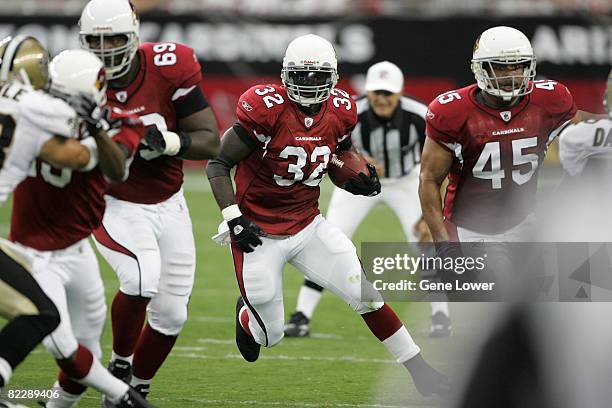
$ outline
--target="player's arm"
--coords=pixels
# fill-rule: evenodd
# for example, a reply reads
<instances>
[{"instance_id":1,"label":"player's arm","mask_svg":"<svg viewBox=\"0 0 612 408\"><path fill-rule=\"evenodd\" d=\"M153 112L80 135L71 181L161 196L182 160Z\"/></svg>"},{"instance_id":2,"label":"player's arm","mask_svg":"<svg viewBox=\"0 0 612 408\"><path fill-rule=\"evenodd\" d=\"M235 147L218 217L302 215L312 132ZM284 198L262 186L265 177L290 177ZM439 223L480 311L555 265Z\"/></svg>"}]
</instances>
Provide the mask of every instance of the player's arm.
<instances>
[{"instance_id":1,"label":"player's arm","mask_svg":"<svg viewBox=\"0 0 612 408\"><path fill-rule=\"evenodd\" d=\"M98 157L98 164L102 172L111 183L124 181L126 173L126 164L127 160L130 155L127 149L123 144L115 142L108 134L106 131L103 130L93 136L97 145Z\"/></svg>"},{"instance_id":2,"label":"player's arm","mask_svg":"<svg viewBox=\"0 0 612 408\"><path fill-rule=\"evenodd\" d=\"M247 131L238 123L226 131L222 139L220 153L216 158L208 162L206 172L215 198L224 219L227 223L233 240L240 249L248 253L253 251L255 247L262 244L260 237L266 234L252 221L243 216L236 202L235 195L230 175L231 169L242 160L249 156L256 147L248 135Z\"/></svg>"},{"instance_id":3,"label":"player's arm","mask_svg":"<svg viewBox=\"0 0 612 408\"><path fill-rule=\"evenodd\" d=\"M571 120L570 122L571 124L575 124L589 120L595 120L609 119L609 118L608 114L597 114L584 111L578 110L575 115Z\"/></svg>"},{"instance_id":4,"label":"player's arm","mask_svg":"<svg viewBox=\"0 0 612 408\"><path fill-rule=\"evenodd\" d=\"M441 195L440 191L442 184L447 176L453 162L453 158L452 153L430 138L426 138L423 149L421 164L419 190L419 194L423 216L430 230L434 242L439 242L448 241L449 237L444 224Z\"/></svg>"},{"instance_id":5,"label":"player's arm","mask_svg":"<svg viewBox=\"0 0 612 408\"><path fill-rule=\"evenodd\" d=\"M196 160L211 159L217 156L220 151L220 140L217 122L210 106L205 108L179 120L178 125L180 131L186 133L190 140L189 146L180 156L185 159Z\"/></svg>"},{"instance_id":6,"label":"player's arm","mask_svg":"<svg viewBox=\"0 0 612 408\"><path fill-rule=\"evenodd\" d=\"M92 154L91 150L77 140L72 138L67 138L60 136L54 136L43 144L39 156L43 160L47 162L52 166L56 168L68 168L74 170L80 170L86 167L91 160Z\"/></svg>"}]
</instances>

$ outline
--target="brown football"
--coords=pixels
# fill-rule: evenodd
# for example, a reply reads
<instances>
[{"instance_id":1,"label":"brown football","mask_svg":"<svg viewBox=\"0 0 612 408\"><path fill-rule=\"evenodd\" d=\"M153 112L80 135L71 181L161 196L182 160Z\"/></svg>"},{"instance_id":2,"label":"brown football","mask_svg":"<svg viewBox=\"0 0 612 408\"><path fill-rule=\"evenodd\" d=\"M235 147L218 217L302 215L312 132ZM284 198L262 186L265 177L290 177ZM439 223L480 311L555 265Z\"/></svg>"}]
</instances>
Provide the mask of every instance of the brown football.
<instances>
[{"instance_id":1,"label":"brown football","mask_svg":"<svg viewBox=\"0 0 612 408\"><path fill-rule=\"evenodd\" d=\"M360 180L358 174L361 173L368 175L367 162L363 156L351 150L342 151L332 156L328 165L328 173L333 183L343 189L346 182L351 179Z\"/></svg>"}]
</instances>

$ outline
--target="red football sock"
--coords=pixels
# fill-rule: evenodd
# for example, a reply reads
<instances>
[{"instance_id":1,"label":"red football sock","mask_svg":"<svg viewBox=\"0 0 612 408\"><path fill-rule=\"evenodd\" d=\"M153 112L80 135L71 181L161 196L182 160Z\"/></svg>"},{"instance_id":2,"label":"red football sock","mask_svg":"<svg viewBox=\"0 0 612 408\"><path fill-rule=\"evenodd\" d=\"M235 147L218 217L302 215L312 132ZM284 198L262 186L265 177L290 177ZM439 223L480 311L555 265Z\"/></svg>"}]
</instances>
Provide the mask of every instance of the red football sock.
<instances>
[{"instance_id":1,"label":"red football sock","mask_svg":"<svg viewBox=\"0 0 612 408\"><path fill-rule=\"evenodd\" d=\"M165 360L172 349L177 339L177 336L167 336L156 331L147 324L143 330L138 342L134 356L133 364L134 370L134 376L140 379L147 380L152 379Z\"/></svg>"},{"instance_id":2,"label":"red football sock","mask_svg":"<svg viewBox=\"0 0 612 408\"><path fill-rule=\"evenodd\" d=\"M113 300L111 310L111 314L113 338L113 351L120 356L128 357L133 354L137 343L140 336L145 319L146 307L150 299L136 296L130 296L126 295L119 290Z\"/></svg>"},{"instance_id":3,"label":"red football sock","mask_svg":"<svg viewBox=\"0 0 612 408\"><path fill-rule=\"evenodd\" d=\"M60 370L58 381L62 389L67 392L74 395L80 395L86 391L87 387L71 379L71 378L64 370Z\"/></svg>"},{"instance_id":4,"label":"red football sock","mask_svg":"<svg viewBox=\"0 0 612 408\"><path fill-rule=\"evenodd\" d=\"M66 375L75 379L81 379L87 376L92 366L94 357L90 350L79 344L78 348L73 359L67 360L56 360L58 365Z\"/></svg>"},{"instance_id":5,"label":"red football sock","mask_svg":"<svg viewBox=\"0 0 612 408\"><path fill-rule=\"evenodd\" d=\"M375 311L367 313L361 315L367 325L373 334L381 341L383 341L398 331L403 325L398 317L391 307L384 303L383 307Z\"/></svg>"},{"instance_id":6,"label":"red football sock","mask_svg":"<svg viewBox=\"0 0 612 408\"><path fill-rule=\"evenodd\" d=\"M246 308L243 308L240 313L240 318L239 316L241 327L245 330L247 334L253 337L253 336L249 327L249 317L248 312Z\"/></svg>"}]
</instances>

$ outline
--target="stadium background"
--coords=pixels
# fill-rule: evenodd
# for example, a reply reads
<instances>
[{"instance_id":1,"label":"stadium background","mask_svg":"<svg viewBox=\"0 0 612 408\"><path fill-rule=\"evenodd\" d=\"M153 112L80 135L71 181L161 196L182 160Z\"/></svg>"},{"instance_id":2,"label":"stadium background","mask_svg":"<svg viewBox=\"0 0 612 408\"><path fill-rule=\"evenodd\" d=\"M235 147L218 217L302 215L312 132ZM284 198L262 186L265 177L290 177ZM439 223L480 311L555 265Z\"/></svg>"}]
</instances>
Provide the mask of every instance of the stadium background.
<instances>
[{"instance_id":1,"label":"stadium background","mask_svg":"<svg viewBox=\"0 0 612 408\"><path fill-rule=\"evenodd\" d=\"M538 77L560 80L570 88L580 109L600 112L605 79L612 63L612 3L608 0L432 0L284 0L169 0L135 1L141 16L141 41L180 41L194 48L205 72L202 86L216 114L222 131L233 122L235 103L242 92L255 83L279 83L280 64L285 47L293 37L312 31L333 41L339 53L340 86L357 94L362 90L365 70L373 63L385 59L398 63L406 75L406 92L427 103L438 94L474 81L468 66L474 40L481 31L493 25L512 25L524 31L532 41L538 58ZM369 333L361 321L340 302L327 293L313 322L313 339L284 341L280 346L265 351L262 360L251 366L241 360L233 342L233 306L237 292L228 249L216 246L208 238L215 233L220 217L199 163L191 163L184 187L192 216L198 252L197 281L190 307L190 318L173 352L153 384L151 400L162 407L215 406L369 407L430 406L432 401L418 397L406 371L392 363L384 349ZM1 0L0 5L0 37L18 33L32 34L43 41L54 55L64 49L78 47L77 20L85 0ZM479 336L474 311L453 304L452 311L456 334L452 339L431 341L426 336L429 325L428 304L396 304L396 308L426 354L439 369L463 373L462 359L455 357L474 348ZM50 356L41 348L17 371L8 389L48 389L56 369ZM365 241L400 241L404 239L398 223L387 208L377 208L353 237L356 244ZM290 268L285 279L285 312L291 313L301 277ZM559 166L552 150L542 185L554 185ZM105 263L101 262L108 298L116 291L116 279ZM0 209L0 234L7 236L10 222L10 204ZM325 209L331 192L331 185L324 181L320 208ZM110 328L107 324L103 341L105 362L110 351ZM90 391L81 406L98 406L98 396ZM407 206L416 204L416 197L407 199Z\"/></svg>"}]
</instances>

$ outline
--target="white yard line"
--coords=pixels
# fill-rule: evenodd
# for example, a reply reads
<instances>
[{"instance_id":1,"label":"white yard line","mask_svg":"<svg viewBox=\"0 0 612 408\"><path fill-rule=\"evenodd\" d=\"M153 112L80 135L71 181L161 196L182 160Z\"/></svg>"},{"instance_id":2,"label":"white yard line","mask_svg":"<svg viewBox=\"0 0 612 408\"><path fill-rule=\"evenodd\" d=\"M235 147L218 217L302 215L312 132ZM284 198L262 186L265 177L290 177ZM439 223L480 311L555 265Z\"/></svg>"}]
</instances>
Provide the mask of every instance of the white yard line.
<instances>
[{"instance_id":1,"label":"white yard line","mask_svg":"<svg viewBox=\"0 0 612 408\"><path fill-rule=\"evenodd\" d=\"M299 361L317 361L340 362L363 363L388 364L396 364L395 360L383 359L374 359L351 356L337 356L333 357L319 356L299 356L277 355L264 356L259 359L264 360ZM198 359L237 359L242 360L242 356L238 354L211 354L191 353L177 353L173 352L172 356L177 358Z\"/></svg>"},{"instance_id":2,"label":"white yard line","mask_svg":"<svg viewBox=\"0 0 612 408\"><path fill-rule=\"evenodd\" d=\"M428 407L433 405L397 405L375 404L368 404L326 403L322 404L301 402L273 401L249 400L235 400L207 399L185 398L181 398L181 401L213 406L218 406L222 404L231 404L231 406L239 405L248 406L280 406L284 407L288 406L302 408L336 407L339 408L415 408ZM82 398L91 400L100 399L99 395L91 393L86 395ZM154 397L155 402L163 402L168 403L174 400L170 398L162 398Z\"/></svg>"}]
</instances>

